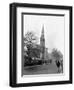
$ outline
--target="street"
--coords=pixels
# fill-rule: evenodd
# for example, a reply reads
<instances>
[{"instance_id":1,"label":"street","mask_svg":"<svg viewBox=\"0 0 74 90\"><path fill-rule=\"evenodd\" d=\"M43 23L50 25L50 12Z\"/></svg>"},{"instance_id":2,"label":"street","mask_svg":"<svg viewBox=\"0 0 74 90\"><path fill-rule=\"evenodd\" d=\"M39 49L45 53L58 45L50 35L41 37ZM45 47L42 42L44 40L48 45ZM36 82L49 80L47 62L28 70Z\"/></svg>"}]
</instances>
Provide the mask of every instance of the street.
<instances>
[{"instance_id":1,"label":"street","mask_svg":"<svg viewBox=\"0 0 74 90\"><path fill-rule=\"evenodd\" d=\"M30 66L24 67L23 75L29 75L42 74L54 74L58 72L58 70L57 66L53 63L49 64L45 64L41 65Z\"/></svg>"}]
</instances>

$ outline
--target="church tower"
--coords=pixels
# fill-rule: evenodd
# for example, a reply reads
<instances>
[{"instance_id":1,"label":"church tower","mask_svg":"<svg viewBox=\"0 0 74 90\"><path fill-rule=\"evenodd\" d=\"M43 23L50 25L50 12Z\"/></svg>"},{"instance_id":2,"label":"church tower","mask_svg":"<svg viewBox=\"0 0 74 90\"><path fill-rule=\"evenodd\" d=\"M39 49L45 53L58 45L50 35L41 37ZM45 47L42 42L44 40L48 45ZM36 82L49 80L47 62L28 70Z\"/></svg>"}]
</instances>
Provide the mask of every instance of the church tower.
<instances>
[{"instance_id":1,"label":"church tower","mask_svg":"<svg viewBox=\"0 0 74 90\"><path fill-rule=\"evenodd\" d=\"M44 60L45 52L45 43L44 30L44 26L43 24L42 29L40 40L41 52L40 58L43 60Z\"/></svg>"}]
</instances>

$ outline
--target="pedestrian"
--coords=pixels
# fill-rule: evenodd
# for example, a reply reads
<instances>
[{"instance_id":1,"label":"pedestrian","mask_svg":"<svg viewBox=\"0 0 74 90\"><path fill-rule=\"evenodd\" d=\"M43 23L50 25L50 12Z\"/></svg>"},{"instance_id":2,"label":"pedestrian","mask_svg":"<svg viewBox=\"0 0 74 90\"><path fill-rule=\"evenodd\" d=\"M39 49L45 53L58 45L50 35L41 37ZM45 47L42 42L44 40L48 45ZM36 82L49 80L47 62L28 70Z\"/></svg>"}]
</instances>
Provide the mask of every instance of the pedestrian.
<instances>
[{"instance_id":1,"label":"pedestrian","mask_svg":"<svg viewBox=\"0 0 74 90\"><path fill-rule=\"evenodd\" d=\"M56 64L58 69L58 73L60 73L60 61L58 60L56 60Z\"/></svg>"},{"instance_id":2,"label":"pedestrian","mask_svg":"<svg viewBox=\"0 0 74 90\"><path fill-rule=\"evenodd\" d=\"M63 60L62 59L60 64L61 66L61 70L63 74Z\"/></svg>"}]
</instances>

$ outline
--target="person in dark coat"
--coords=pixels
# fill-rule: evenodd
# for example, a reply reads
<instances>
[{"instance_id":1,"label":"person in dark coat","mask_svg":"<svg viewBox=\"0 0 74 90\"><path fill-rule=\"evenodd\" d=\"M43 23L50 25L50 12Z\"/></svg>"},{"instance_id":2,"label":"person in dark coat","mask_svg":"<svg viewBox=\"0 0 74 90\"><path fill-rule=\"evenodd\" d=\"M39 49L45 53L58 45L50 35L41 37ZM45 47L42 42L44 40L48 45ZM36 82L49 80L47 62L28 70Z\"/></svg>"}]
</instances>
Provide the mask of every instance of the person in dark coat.
<instances>
[{"instance_id":1,"label":"person in dark coat","mask_svg":"<svg viewBox=\"0 0 74 90\"><path fill-rule=\"evenodd\" d=\"M63 58L60 63L62 74L63 72Z\"/></svg>"},{"instance_id":2,"label":"person in dark coat","mask_svg":"<svg viewBox=\"0 0 74 90\"><path fill-rule=\"evenodd\" d=\"M58 60L56 60L56 64L58 69L58 73L60 73L60 61Z\"/></svg>"}]
</instances>

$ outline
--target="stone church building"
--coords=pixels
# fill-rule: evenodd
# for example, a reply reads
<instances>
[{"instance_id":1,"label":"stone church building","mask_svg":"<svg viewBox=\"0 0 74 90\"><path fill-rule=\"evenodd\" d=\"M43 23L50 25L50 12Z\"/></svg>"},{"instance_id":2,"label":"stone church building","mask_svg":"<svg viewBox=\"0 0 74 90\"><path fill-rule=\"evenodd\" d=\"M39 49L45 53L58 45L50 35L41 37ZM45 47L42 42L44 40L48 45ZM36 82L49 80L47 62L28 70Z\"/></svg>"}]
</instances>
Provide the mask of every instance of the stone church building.
<instances>
[{"instance_id":1,"label":"stone church building","mask_svg":"<svg viewBox=\"0 0 74 90\"><path fill-rule=\"evenodd\" d=\"M48 60L49 58L48 48L45 47L45 38L44 31L44 27L43 25L42 30L40 40L40 45L41 49L40 58L43 60Z\"/></svg>"},{"instance_id":2,"label":"stone church building","mask_svg":"<svg viewBox=\"0 0 74 90\"><path fill-rule=\"evenodd\" d=\"M40 49L41 52L39 54L39 58L42 60L49 60L50 56L50 54L48 52L48 48L46 48L45 43L45 38L44 31L44 27L43 25L41 32L40 40L40 44L34 44L34 47Z\"/></svg>"},{"instance_id":3,"label":"stone church building","mask_svg":"<svg viewBox=\"0 0 74 90\"><path fill-rule=\"evenodd\" d=\"M44 26L42 26L41 34L40 39L40 44L35 44L34 43L33 48L36 48L40 50L40 52L38 54L38 59L43 60L49 60L50 58L50 54L48 52L48 48L46 48L45 43L45 39L44 30ZM32 54L31 56L33 56ZM24 49L24 51L25 51L25 50Z\"/></svg>"}]
</instances>

